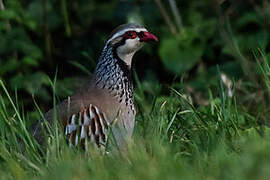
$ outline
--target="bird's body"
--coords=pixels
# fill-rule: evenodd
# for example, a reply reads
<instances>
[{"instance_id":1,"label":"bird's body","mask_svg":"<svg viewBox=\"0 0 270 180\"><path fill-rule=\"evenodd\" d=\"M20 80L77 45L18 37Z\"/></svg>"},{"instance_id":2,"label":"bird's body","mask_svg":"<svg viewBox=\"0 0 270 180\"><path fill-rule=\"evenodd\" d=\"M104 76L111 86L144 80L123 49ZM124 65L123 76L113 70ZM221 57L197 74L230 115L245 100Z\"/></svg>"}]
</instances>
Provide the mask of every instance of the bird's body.
<instances>
[{"instance_id":1,"label":"bird's body","mask_svg":"<svg viewBox=\"0 0 270 180\"><path fill-rule=\"evenodd\" d=\"M151 40L158 40L155 36L147 32L146 28L133 24L126 24L118 27L112 34L105 46L99 59L93 76L85 86L79 90L72 96L61 103L56 107L57 117L65 129L65 134L73 145L82 144L86 149L88 143L92 142L96 144L100 147L107 143L108 133L110 127L112 130L112 134L117 143L118 147L123 147L127 139L131 137L134 127L136 110L134 106L133 87L131 75L131 64L133 55L143 46L144 42ZM53 123L54 111L53 109L45 114L45 117L51 125ZM41 142L42 136L39 126L35 130L34 134L40 143Z\"/></svg>"}]
</instances>

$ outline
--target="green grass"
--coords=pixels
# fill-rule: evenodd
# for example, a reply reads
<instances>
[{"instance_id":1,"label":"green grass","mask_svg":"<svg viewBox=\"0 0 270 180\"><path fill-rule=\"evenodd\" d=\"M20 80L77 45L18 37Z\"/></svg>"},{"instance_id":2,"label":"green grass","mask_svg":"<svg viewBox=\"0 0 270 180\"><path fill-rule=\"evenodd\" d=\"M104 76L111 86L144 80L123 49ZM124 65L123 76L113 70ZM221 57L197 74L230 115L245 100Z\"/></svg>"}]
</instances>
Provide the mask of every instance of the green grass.
<instances>
[{"instance_id":1,"label":"green grass","mask_svg":"<svg viewBox=\"0 0 270 180\"><path fill-rule=\"evenodd\" d=\"M259 104L250 109L246 100L242 102L240 93L234 88L234 96L229 97L226 88L222 81L208 91L208 105L196 106L191 102L191 98L182 88L184 84L175 82L169 90L169 95L150 95L146 93L150 84L140 83L135 77L137 84L136 95L137 109L136 126L132 142L130 142L127 151L120 154L109 153L104 155L95 149L86 154L80 150L68 147L64 140L61 131L52 132L49 134L48 147L42 148L36 143L30 132L28 123L31 119L24 110L16 94L12 96L5 87L4 83L0 80L0 84L4 93L0 95L0 179L105 179L236 179L268 179L270 175L270 129L262 124L261 117L269 115L267 111L264 115L253 113L260 111L256 109L267 110L267 103ZM269 95L269 63L262 53L257 56L259 70L258 76L263 83L261 87L264 92ZM36 104L37 114L43 115ZM51 84L55 88L56 79ZM253 102L253 98L247 100Z\"/></svg>"}]
</instances>

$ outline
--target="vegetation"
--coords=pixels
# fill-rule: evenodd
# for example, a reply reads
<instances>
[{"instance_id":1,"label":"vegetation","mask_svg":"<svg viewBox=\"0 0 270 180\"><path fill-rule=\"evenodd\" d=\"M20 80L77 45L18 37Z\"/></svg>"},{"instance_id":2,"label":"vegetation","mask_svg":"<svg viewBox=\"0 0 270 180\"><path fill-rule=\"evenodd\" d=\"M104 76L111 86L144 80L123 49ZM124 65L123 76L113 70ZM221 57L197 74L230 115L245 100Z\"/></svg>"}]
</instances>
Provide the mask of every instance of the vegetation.
<instances>
[{"instance_id":1,"label":"vegetation","mask_svg":"<svg viewBox=\"0 0 270 180\"><path fill-rule=\"evenodd\" d=\"M203 1L191 0L162 0L136 0L116 1L88 0L68 1L64 0L38 1L0 0L0 179L173 179L268 179L270 175L270 120L270 83L269 34L270 3L266 0L257 1L207 0ZM96 149L86 153L78 149L68 147L61 132L49 132L49 146L41 148L33 139L30 129L33 124L43 118L43 113L60 101L73 93L92 72L101 50L111 30L118 25L130 21L134 21L146 25L148 29L159 37L159 44L145 47L135 56L134 68L135 98L137 106L137 112L135 132L127 150L121 154L102 154Z\"/></svg>"}]
</instances>

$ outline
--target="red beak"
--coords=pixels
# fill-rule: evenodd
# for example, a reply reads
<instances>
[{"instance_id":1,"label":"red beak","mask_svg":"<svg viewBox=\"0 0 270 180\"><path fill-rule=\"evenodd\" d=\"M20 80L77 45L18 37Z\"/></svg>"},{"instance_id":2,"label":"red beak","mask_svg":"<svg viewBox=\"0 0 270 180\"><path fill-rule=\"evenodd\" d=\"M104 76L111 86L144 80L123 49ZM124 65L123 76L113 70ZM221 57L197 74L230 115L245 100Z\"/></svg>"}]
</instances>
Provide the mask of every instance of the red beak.
<instances>
[{"instance_id":1,"label":"red beak","mask_svg":"<svg viewBox=\"0 0 270 180\"><path fill-rule=\"evenodd\" d=\"M158 38L154 35L148 32L143 32L143 37L140 38L141 43L142 42L157 41L158 41Z\"/></svg>"}]
</instances>

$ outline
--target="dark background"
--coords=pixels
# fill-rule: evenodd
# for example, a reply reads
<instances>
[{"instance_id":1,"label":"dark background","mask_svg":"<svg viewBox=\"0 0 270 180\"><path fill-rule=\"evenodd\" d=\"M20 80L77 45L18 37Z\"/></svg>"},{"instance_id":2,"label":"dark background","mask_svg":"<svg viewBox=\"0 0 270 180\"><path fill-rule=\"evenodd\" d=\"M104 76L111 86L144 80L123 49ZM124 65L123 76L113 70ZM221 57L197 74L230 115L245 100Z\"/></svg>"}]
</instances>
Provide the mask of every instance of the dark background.
<instances>
[{"instance_id":1,"label":"dark background","mask_svg":"<svg viewBox=\"0 0 270 180\"><path fill-rule=\"evenodd\" d=\"M38 0L34 1L26 0L3 0L4 6L0 12L0 77L12 95L17 94L25 110L31 115L35 115L32 96L36 99L42 110L45 111L52 107L52 91L49 78L53 79L57 75L56 96L62 99L72 94L85 80L93 71L98 58L107 38L112 30L119 25L128 22L137 22L145 26L148 30L159 38L159 43L147 45L134 56L134 68L144 89L147 98L168 94L171 86L180 89L194 97L194 104L203 105L208 96L208 89L219 83L221 73L234 82L239 91L240 102L246 103L245 97L253 96L249 99L247 108L254 112L253 106L268 103L268 99L262 90L262 85L258 76L258 67L254 55L259 51L264 52L268 57L270 46L269 40L270 14L270 3L266 0L257 1L253 0L174 0L170 1L160 0L76 0L72 1L62 0Z\"/></svg>"}]
</instances>

